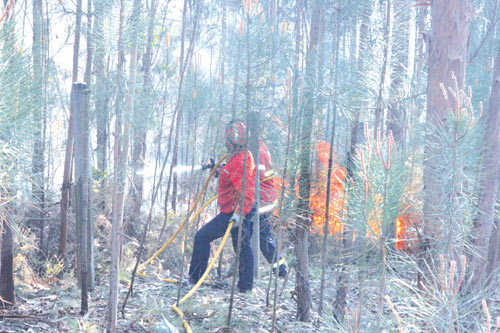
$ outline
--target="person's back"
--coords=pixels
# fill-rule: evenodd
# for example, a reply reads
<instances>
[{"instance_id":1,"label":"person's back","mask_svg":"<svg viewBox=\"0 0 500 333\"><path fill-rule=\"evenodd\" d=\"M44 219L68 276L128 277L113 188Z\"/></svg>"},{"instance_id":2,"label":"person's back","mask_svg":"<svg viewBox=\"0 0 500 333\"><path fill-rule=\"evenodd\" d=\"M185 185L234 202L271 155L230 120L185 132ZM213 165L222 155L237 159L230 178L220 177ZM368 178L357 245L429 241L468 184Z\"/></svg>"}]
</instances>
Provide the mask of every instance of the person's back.
<instances>
[{"instance_id":1,"label":"person's back","mask_svg":"<svg viewBox=\"0 0 500 333\"><path fill-rule=\"evenodd\" d=\"M198 281L207 268L210 251L210 245L213 240L222 237L232 222L242 228L241 233L242 237L240 250L238 290L242 292L251 291L253 286L253 271L254 259L250 241L252 230L250 222L255 210L254 204L255 198L254 180L256 173L256 168L252 154L246 148L246 127L241 121L232 121L226 128L225 142L230 156L226 164L219 172L218 204L220 209L219 214L197 231L194 241L193 250L189 272L189 281L194 284ZM232 228L231 233L235 253L237 250L238 228ZM240 205L243 192L243 218L240 217Z\"/></svg>"}]
</instances>

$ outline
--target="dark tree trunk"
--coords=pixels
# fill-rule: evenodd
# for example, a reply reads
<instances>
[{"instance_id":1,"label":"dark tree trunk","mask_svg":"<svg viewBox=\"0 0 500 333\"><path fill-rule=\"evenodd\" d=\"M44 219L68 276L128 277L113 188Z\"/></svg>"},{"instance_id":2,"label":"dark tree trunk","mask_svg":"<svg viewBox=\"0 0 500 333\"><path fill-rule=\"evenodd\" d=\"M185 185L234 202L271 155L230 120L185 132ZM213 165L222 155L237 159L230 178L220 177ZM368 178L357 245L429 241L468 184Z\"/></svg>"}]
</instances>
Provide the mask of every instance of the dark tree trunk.
<instances>
[{"instance_id":1,"label":"dark tree trunk","mask_svg":"<svg viewBox=\"0 0 500 333\"><path fill-rule=\"evenodd\" d=\"M12 307L15 303L15 290L13 270L14 268L14 254L13 250L14 246L12 226L11 225L12 221L8 221L3 218L0 222L3 226L3 231L0 225L0 231L4 232L0 234L1 241L0 254L0 308Z\"/></svg>"},{"instance_id":2,"label":"dark tree trunk","mask_svg":"<svg viewBox=\"0 0 500 333\"><path fill-rule=\"evenodd\" d=\"M63 261L66 266L67 264L67 249L68 227L68 212L70 203L71 183L72 166L73 156L73 134L74 120L73 99L74 93L72 92L70 96L70 108L68 129L63 176L61 204L61 222L59 248L59 256ZM77 0L77 7L75 27L75 36L73 50L72 78L72 82L78 81L78 64L80 39L81 17L82 13L81 6L81 0Z\"/></svg>"},{"instance_id":3,"label":"dark tree trunk","mask_svg":"<svg viewBox=\"0 0 500 333\"><path fill-rule=\"evenodd\" d=\"M75 153L75 208L76 223L79 227L78 241L80 274L81 300L81 314L87 313L88 309L88 289L89 285L88 276L89 269L88 254L88 238L90 222L89 208L90 202L89 194L90 176L90 136L89 119L86 94L88 93L85 83L74 83L72 89L73 93L74 117L75 121L74 125Z\"/></svg>"}]
</instances>

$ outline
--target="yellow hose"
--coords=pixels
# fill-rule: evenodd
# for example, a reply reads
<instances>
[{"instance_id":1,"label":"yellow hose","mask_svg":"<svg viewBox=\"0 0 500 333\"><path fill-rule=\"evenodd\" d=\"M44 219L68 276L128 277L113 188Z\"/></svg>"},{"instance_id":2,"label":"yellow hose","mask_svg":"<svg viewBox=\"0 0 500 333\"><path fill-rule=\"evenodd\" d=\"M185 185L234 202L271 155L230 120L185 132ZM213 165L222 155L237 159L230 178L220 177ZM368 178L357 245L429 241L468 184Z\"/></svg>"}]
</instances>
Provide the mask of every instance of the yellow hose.
<instances>
[{"instance_id":1,"label":"yellow hose","mask_svg":"<svg viewBox=\"0 0 500 333\"><path fill-rule=\"evenodd\" d=\"M210 199L195 213L191 219L191 220L188 225L188 230L192 226L194 222L205 208L211 203L219 196L217 195L216 195ZM184 246L185 242L182 242L181 247L181 252L184 253Z\"/></svg>"},{"instance_id":2,"label":"yellow hose","mask_svg":"<svg viewBox=\"0 0 500 333\"><path fill-rule=\"evenodd\" d=\"M183 325L187 333L192 333L192 331L189 325L185 319L184 320L184 315L182 311L174 304L171 306L174 311L178 314L183 323Z\"/></svg>"},{"instance_id":3,"label":"yellow hose","mask_svg":"<svg viewBox=\"0 0 500 333\"><path fill-rule=\"evenodd\" d=\"M220 255L229 235L232 228L234 222L230 222L228 226L220 244L212 260L207 267L204 273L195 285L178 303L179 305L183 303L191 297L198 289L207 277L217 260ZM179 316L183 323L183 325L187 333L191 333L192 331L189 325L184 318L183 312L174 304L171 307Z\"/></svg>"},{"instance_id":4,"label":"yellow hose","mask_svg":"<svg viewBox=\"0 0 500 333\"><path fill-rule=\"evenodd\" d=\"M137 274L143 277L147 278L149 276L141 272L145 266L151 262L157 256L163 251L165 250L169 243L173 239L171 236L171 240L165 244L162 248L155 253L152 258L139 266L137 270ZM208 200L193 216L189 224L189 227L191 227L193 223L198 217L204 209L218 197L218 195L215 195L215 196ZM166 282L176 283L179 281L177 280L167 279L161 278ZM182 252L185 249L181 248ZM182 243L182 247L185 244L183 243ZM175 238L176 235L172 236ZM168 281L165 280L170 280Z\"/></svg>"},{"instance_id":5,"label":"yellow hose","mask_svg":"<svg viewBox=\"0 0 500 333\"><path fill-rule=\"evenodd\" d=\"M202 189L199 193L192 207L184 220L178 228L166 243L147 260L138 267L138 271L143 271L144 267L153 261L158 255L162 253L175 238L180 232L183 229L197 205L201 199L202 195L205 191L208 186L210 180L215 173L218 167L226 157L227 154L224 154L211 171Z\"/></svg>"}]
</instances>

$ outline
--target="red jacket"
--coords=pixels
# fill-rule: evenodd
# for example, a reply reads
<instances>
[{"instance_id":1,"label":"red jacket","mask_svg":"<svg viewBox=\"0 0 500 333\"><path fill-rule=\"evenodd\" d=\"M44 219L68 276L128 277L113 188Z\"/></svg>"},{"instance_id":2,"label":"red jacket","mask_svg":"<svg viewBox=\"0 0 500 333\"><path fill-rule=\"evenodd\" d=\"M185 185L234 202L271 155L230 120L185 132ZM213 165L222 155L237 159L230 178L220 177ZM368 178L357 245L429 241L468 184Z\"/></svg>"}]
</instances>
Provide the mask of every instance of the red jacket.
<instances>
[{"instance_id":1,"label":"red jacket","mask_svg":"<svg viewBox=\"0 0 500 333\"><path fill-rule=\"evenodd\" d=\"M275 190L275 184L274 177L270 177L273 171L272 168L272 159L267 147L262 140L260 140L259 153L259 172L260 188L259 192L260 196L260 205L263 206L272 203L276 200L277 196ZM266 179L266 181L262 180Z\"/></svg>"},{"instance_id":2,"label":"red jacket","mask_svg":"<svg viewBox=\"0 0 500 333\"><path fill-rule=\"evenodd\" d=\"M241 199L241 194L243 178L244 151L240 151L230 157L225 165L222 169L219 176L218 199L218 204L222 213L231 213L238 207ZM247 156L245 174L244 208L244 215L250 212L251 208L255 201L255 196L254 181L256 174L256 169L253 157L250 151L248 151Z\"/></svg>"}]
</instances>

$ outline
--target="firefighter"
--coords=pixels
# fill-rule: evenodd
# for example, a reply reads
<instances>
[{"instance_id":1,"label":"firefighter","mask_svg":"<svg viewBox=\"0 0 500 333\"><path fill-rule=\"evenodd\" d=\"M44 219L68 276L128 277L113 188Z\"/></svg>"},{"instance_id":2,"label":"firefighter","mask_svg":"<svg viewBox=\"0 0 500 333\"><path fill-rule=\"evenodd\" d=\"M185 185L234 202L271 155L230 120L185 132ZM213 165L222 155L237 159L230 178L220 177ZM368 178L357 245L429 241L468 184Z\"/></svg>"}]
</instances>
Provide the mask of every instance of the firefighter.
<instances>
[{"instance_id":1,"label":"firefighter","mask_svg":"<svg viewBox=\"0 0 500 333\"><path fill-rule=\"evenodd\" d=\"M218 180L218 196L219 214L200 229L195 236L192 256L189 271L189 282L194 284L198 281L207 268L210 251L210 244L214 239L222 238L231 220L242 229L242 237L239 262L239 280L237 286L239 292L251 292L253 285L253 275L254 259L251 244L252 225L251 219L255 211L254 203L255 199L254 181L256 174L256 169L253 157L250 151L246 149L246 139L247 133L246 126L240 121L233 121L228 124L225 133L225 143L229 157L225 166L220 169ZM231 234L234 249L237 249L238 228L233 227ZM243 219L240 215L240 205L243 180L245 181L244 188L244 196ZM246 153L246 166L244 167L245 155ZM244 168L246 172L243 177Z\"/></svg>"},{"instance_id":2,"label":"firefighter","mask_svg":"<svg viewBox=\"0 0 500 333\"><path fill-rule=\"evenodd\" d=\"M278 271L278 276L283 277L287 275L287 264L284 258L282 258L276 263L276 240L271 231L270 218L277 199L277 195L275 189L274 178L275 176L272 167L272 159L268 149L264 142L260 138L259 143L259 174L260 186L259 190L260 198L260 210L264 210L265 212L261 214L259 219L260 239L260 248L264 256L269 263L273 265L274 272Z\"/></svg>"}]
</instances>

